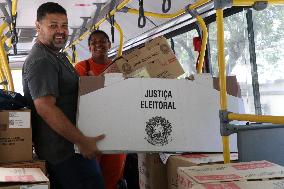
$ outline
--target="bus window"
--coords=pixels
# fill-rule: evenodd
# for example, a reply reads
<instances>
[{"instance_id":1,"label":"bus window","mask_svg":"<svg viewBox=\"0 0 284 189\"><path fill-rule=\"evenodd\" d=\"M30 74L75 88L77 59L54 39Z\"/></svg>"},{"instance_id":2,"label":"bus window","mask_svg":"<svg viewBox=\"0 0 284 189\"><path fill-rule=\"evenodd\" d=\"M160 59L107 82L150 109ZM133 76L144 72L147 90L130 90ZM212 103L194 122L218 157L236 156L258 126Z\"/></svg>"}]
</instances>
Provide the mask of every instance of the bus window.
<instances>
[{"instance_id":1,"label":"bus window","mask_svg":"<svg viewBox=\"0 0 284 189\"><path fill-rule=\"evenodd\" d=\"M245 105L246 112L254 114L257 112L254 102L256 95L254 95L252 84L253 83L252 79L257 73L258 77L257 82L259 86L259 92L254 93L260 95L260 103L261 113L264 115L283 115L284 111L280 104L284 104L284 87L284 75L282 74L284 57L284 52L283 48L284 42L284 17L283 6L268 6L268 8L263 11L252 11L252 18L256 59L257 71L252 70L250 59L250 55L252 54L249 49L248 31L247 16L248 9L225 18L224 24L225 44L226 75L236 75L241 87L242 95ZM218 75L216 22L213 23L209 24L209 37L211 61L213 75L217 76Z\"/></svg>"},{"instance_id":2,"label":"bus window","mask_svg":"<svg viewBox=\"0 0 284 189\"><path fill-rule=\"evenodd\" d=\"M198 53L194 51L193 42L193 38L198 36L198 34L196 30L191 30L180 35L173 37L175 54L176 55L184 70L186 76L196 73L196 70L195 65L197 60L198 54ZM169 44L171 44L170 38L169 40Z\"/></svg>"},{"instance_id":3,"label":"bus window","mask_svg":"<svg viewBox=\"0 0 284 189\"><path fill-rule=\"evenodd\" d=\"M284 115L284 108L283 110L284 103L284 77L283 73L284 67L284 12L284 6L270 6L263 11L253 11L252 13L254 26L256 54L260 92L261 101L263 114L270 115Z\"/></svg>"},{"instance_id":4,"label":"bus window","mask_svg":"<svg viewBox=\"0 0 284 189\"><path fill-rule=\"evenodd\" d=\"M226 71L226 75L236 75L236 76L241 88L242 96L245 105L245 109L247 113L252 113L254 110L254 106L251 107L249 102L247 101L252 100L252 104L253 106L253 96L251 84L250 62L249 58L247 34L247 25L245 17L245 10L236 14L234 14L228 17L224 18L224 33L225 51ZM218 75L217 47L217 40L216 21L208 25L209 34L210 54L211 59L210 59L212 74L217 77Z\"/></svg>"}]
</instances>

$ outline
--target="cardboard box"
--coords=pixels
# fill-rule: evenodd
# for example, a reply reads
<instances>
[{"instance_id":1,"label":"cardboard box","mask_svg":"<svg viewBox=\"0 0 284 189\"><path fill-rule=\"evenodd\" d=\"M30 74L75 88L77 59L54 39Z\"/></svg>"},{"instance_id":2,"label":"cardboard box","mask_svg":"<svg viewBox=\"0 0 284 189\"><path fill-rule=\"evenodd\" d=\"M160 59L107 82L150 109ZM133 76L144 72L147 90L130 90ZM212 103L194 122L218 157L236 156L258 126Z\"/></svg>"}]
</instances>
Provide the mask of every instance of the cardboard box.
<instances>
[{"instance_id":1,"label":"cardboard box","mask_svg":"<svg viewBox=\"0 0 284 189\"><path fill-rule=\"evenodd\" d=\"M49 182L42 182L44 183L39 183L29 184L25 183L19 184L9 184L1 186L1 183L0 185L0 189L49 189L50 185L49 187Z\"/></svg>"},{"instance_id":2,"label":"cardboard box","mask_svg":"<svg viewBox=\"0 0 284 189\"><path fill-rule=\"evenodd\" d=\"M24 161L28 161L32 160L32 136L30 110L26 109L21 110L12 110L0 111L0 163L15 162Z\"/></svg>"},{"instance_id":3,"label":"cardboard box","mask_svg":"<svg viewBox=\"0 0 284 189\"><path fill-rule=\"evenodd\" d=\"M259 181L241 182L242 181L235 182L231 182L221 183L211 184L197 185L192 188L195 189L283 189L284 187L284 180L271 180L267 181Z\"/></svg>"},{"instance_id":4,"label":"cardboard box","mask_svg":"<svg viewBox=\"0 0 284 189\"><path fill-rule=\"evenodd\" d=\"M34 160L25 162L7 163L4 163L6 164L0 163L0 167L13 168L40 168L42 172L46 175L47 175L46 164L44 160Z\"/></svg>"},{"instance_id":5,"label":"cardboard box","mask_svg":"<svg viewBox=\"0 0 284 189\"><path fill-rule=\"evenodd\" d=\"M223 163L223 154L212 154L208 153L210 154L197 154L177 155L173 155L168 158L167 163L167 175L168 185L168 189L177 189L178 187L177 178L177 171L178 167L186 167L209 164L216 163ZM238 158L238 154L236 153L232 153L231 156L230 160L237 160Z\"/></svg>"},{"instance_id":6,"label":"cardboard box","mask_svg":"<svg viewBox=\"0 0 284 189\"><path fill-rule=\"evenodd\" d=\"M263 180L284 178L284 167L278 165L267 161L256 161L252 162L239 163L225 164L220 164L199 166L187 167L182 167L178 168L178 189L189 189L204 188L208 189L213 188L233 188L240 189L237 184L232 183L230 182L240 181L244 183L254 181L259 180ZM248 187L244 187L248 189L252 189ZM246 185L250 185L249 183Z\"/></svg>"},{"instance_id":7,"label":"cardboard box","mask_svg":"<svg viewBox=\"0 0 284 189\"><path fill-rule=\"evenodd\" d=\"M139 181L140 189L162 189L160 188L167 189L177 189L177 167L186 167L200 165L216 163L223 163L223 155L219 153L215 154L207 153L209 154L202 154L198 153L182 155L160 154L153 154L139 153L138 156ZM237 153L231 153L231 160L236 160L238 157ZM161 158L163 158L163 163L161 159Z\"/></svg>"},{"instance_id":8,"label":"cardboard box","mask_svg":"<svg viewBox=\"0 0 284 189\"><path fill-rule=\"evenodd\" d=\"M241 98L241 90L239 84L238 84L236 76L226 76L226 88L227 94ZM219 91L220 90L219 83L219 78L213 77L213 87L217 90Z\"/></svg>"},{"instance_id":9,"label":"cardboard box","mask_svg":"<svg viewBox=\"0 0 284 189\"><path fill-rule=\"evenodd\" d=\"M168 187L167 186L166 165L162 163L159 154L153 154L139 153L138 156L138 161L139 179L139 183L140 189L165 189Z\"/></svg>"},{"instance_id":10,"label":"cardboard box","mask_svg":"<svg viewBox=\"0 0 284 189\"><path fill-rule=\"evenodd\" d=\"M22 189L26 188L37 189L48 189L49 187L49 180L39 168L0 168L0 189Z\"/></svg>"},{"instance_id":11,"label":"cardboard box","mask_svg":"<svg viewBox=\"0 0 284 189\"><path fill-rule=\"evenodd\" d=\"M222 152L222 139L220 135L219 108L219 92L212 87L212 78L205 74L192 81L180 79L132 78L116 82L115 84L88 93L79 97L78 105L77 126L86 136L96 136L103 133L106 134L106 138L98 143L98 148L105 153L126 152L177 152ZM228 110L234 112L241 113L242 106L242 99L231 96L228 96ZM236 135L230 135L230 145L232 153L237 151L236 139ZM95 83L96 77L89 77L87 82L91 83ZM84 78L81 78L80 85L84 82Z\"/></svg>"},{"instance_id":12,"label":"cardboard box","mask_svg":"<svg viewBox=\"0 0 284 189\"><path fill-rule=\"evenodd\" d=\"M126 75L130 74L134 72L139 69L143 68L147 70L147 74L149 74L151 78L170 78L174 79L183 74L184 74L184 70L178 61L167 41L165 37L158 37L146 43L144 47L139 48L135 49L129 53L125 54L120 58L115 61L120 71Z\"/></svg>"}]
</instances>

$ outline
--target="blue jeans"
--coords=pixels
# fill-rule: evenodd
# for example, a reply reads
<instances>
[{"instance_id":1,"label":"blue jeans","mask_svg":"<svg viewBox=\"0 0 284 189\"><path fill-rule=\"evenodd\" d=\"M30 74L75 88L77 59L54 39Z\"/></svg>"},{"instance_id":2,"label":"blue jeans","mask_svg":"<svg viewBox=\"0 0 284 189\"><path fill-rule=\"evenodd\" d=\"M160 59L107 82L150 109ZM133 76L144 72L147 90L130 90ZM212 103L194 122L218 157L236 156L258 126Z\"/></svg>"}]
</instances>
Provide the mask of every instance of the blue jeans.
<instances>
[{"instance_id":1,"label":"blue jeans","mask_svg":"<svg viewBox=\"0 0 284 189\"><path fill-rule=\"evenodd\" d=\"M89 160L84 158L81 154L76 154L63 162L55 165L47 164L47 169L49 174L50 184L50 189L105 189L104 183L101 171L96 159Z\"/></svg>"}]
</instances>

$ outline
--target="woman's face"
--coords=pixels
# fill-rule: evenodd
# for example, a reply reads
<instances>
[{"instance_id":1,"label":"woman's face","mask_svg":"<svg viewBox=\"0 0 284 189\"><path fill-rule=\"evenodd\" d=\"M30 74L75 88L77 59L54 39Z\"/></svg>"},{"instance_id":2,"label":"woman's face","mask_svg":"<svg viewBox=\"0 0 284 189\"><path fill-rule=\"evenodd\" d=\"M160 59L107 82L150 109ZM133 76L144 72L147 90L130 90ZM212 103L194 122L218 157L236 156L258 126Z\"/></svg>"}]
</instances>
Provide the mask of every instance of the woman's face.
<instances>
[{"instance_id":1,"label":"woman's face","mask_svg":"<svg viewBox=\"0 0 284 189\"><path fill-rule=\"evenodd\" d=\"M90 42L89 49L91 53L93 58L100 58L107 57L108 52L109 48L110 50L111 44L108 40L104 35L100 33L95 33L91 38Z\"/></svg>"}]
</instances>

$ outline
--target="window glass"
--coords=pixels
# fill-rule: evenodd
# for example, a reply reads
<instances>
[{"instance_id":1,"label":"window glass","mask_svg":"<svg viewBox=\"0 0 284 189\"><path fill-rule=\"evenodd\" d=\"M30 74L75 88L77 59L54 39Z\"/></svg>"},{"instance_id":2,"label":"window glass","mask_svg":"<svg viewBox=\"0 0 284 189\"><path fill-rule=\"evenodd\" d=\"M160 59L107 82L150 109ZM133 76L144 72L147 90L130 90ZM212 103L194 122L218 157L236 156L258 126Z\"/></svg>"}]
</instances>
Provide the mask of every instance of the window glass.
<instances>
[{"instance_id":1,"label":"window glass","mask_svg":"<svg viewBox=\"0 0 284 189\"><path fill-rule=\"evenodd\" d=\"M258 69L258 75L260 86L260 93L262 109L263 114L270 115L284 115L284 108L283 110L284 103L284 73L283 75L284 66L284 6L268 6L268 8L262 11L253 11L253 19L255 34L256 56L257 63Z\"/></svg>"},{"instance_id":2,"label":"window glass","mask_svg":"<svg viewBox=\"0 0 284 189\"><path fill-rule=\"evenodd\" d=\"M244 11L225 18L224 19L224 37L225 49L226 75L235 75L239 83L244 104L246 113L254 113L254 105L252 88L251 81L250 63L249 56L247 30L247 25L246 16ZM217 39L216 22L212 22L208 27L209 32L210 54L210 59L212 74L217 77L218 77L217 47Z\"/></svg>"},{"instance_id":3,"label":"window glass","mask_svg":"<svg viewBox=\"0 0 284 189\"><path fill-rule=\"evenodd\" d=\"M193 39L194 37L198 37L198 34L196 30L192 30L190 31L177 36L173 37L175 53L185 72L185 76L187 76L196 73L196 70L195 65L197 60L198 54L199 53L194 51L193 43ZM169 42L171 45L171 41L169 38Z\"/></svg>"},{"instance_id":4,"label":"window glass","mask_svg":"<svg viewBox=\"0 0 284 189\"><path fill-rule=\"evenodd\" d=\"M267 115L283 115L284 113L283 107L284 103L284 76L283 72L284 66L283 62L284 60L284 6L267 6L269 7L262 11L257 11L253 10L253 24L254 30L257 70L260 94L260 99L262 114ZM236 75L241 88L242 95L245 105L246 113L255 113L254 100L252 85L252 74L256 74L255 72L251 73L248 38L247 29L246 11L225 18L224 23L225 47L226 75ZM211 59L211 64L213 73L216 77L218 74L217 51L217 43L216 24L215 22L209 25L209 36Z\"/></svg>"}]
</instances>

